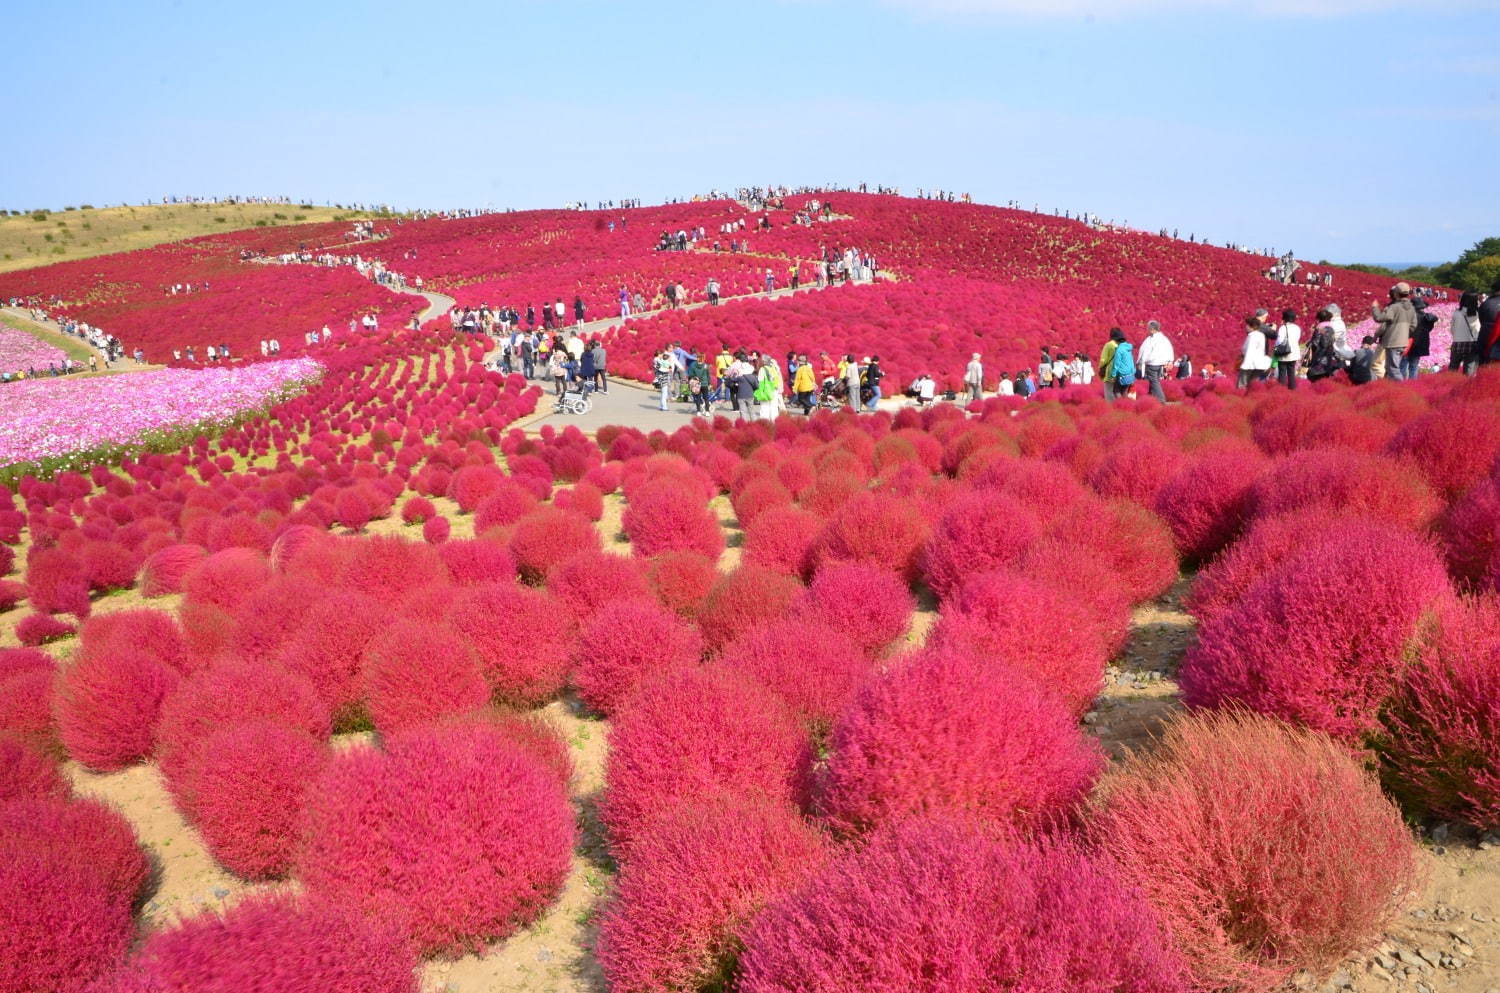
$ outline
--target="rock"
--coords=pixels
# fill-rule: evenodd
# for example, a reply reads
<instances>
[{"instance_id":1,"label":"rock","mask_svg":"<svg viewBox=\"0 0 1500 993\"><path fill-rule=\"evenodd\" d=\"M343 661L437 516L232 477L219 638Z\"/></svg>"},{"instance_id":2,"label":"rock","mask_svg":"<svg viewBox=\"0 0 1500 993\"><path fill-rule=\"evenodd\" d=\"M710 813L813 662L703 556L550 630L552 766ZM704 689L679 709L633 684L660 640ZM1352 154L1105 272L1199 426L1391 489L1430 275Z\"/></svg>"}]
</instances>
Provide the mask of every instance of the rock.
<instances>
[{"instance_id":1,"label":"rock","mask_svg":"<svg viewBox=\"0 0 1500 993\"><path fill-rule=\"evenodd\" d=\"M1090 711L1083 716L1083 723L1090 726L1095 725L1099 719L1099 715L1097 711Z\"/></svg>"},{"instance_id":2,"label":"rock","mask_svg":"<svg viewBox=\"0 0 1500 993\"><path fill-rule=\"evenodd\" d=\"M1389 970L1379 964L1372 964L1369 968L1370 974L1385 982L1393 982L1394 978Z\"/></svg>"},{"instance_id":3,"label":"rock","mask_svg":"<svg viewBox=\"0 0 1500 993\"><path fill-rule=\"evenodd\" d=\"M1375 956L1375 961L1378 966L1387 971L1394 971L1397 967L1396 961L1386 954L1381 953Z\"/></svg>"},{"instance_id":4,"label":"rock","mask_svg":"<svg viewBox=\"0 0 1500 993\"><path fill-rule=\"evenodd\" d=\"M1441 856L1447 854L1447 847L1440 845L1434 847L1433 851L1435 855Z\"/></svg>"},{"instance_id":5,"label":"rock","mask_svg":"<svg viewBox=\"0 0 1500 993\"><path fill-rule=\"evenodd\" d=\"M1477 912L1471 914L1471 920L1480 923L1486 923L1488 919L1485 915Z\"/></svg>"},{"instance_id":6,"label":"rock","mask_svg":"<svg viewBox=\"0 0 1500 993\"><path fill-rule=\"evenodd\" d=\"M1428 912L1424 909L1419 909L1411 910L1410 915L1417 920L1426 920L1429 916Z\"/></svg>"},{"instance_id":7,"label":"rock","mask_svg":"<svg viewBox=\"0 0 1500 993\"><path fill-rule=\"evenodd\" d=\"M1430 832L1430 836L1434 842L1444 842L1449 838L1450 828L1447 823L1442 823L1435 826Z\"/></svg>"},{"instance_id":8,"label":"rock","mask_svg":"<svg viewBox=\"0 0 1500 993\"><path fill-rule=\"evenodd\" d=\"M1353 977L1346 971L1340 970L1330 978L1329 983L1334 989L1348 989L1353 987Z\"/></svg>"},{"instance_id":9,"label":"rock","mask_svg":"<svg viewBox=\"0 0 1500 993\"><path fill-rule=\"evenodd\" d=\"M1473 949L1466 945L1458 947L1458 953L1465 957L1471 957L1475 954Z\"/></svg>"},{"instance_id":10,"label":"rock","mask_svg":"<svg viewBox=\"0 0 1500 993\"><path fill-rule=\"evenodd\" d=\"M1441 953L1437 950L1429 947L1425 947L1418 950L1418 954L1422 960L1434 967L1440 965Z\"/></svg>"}]
</instances>

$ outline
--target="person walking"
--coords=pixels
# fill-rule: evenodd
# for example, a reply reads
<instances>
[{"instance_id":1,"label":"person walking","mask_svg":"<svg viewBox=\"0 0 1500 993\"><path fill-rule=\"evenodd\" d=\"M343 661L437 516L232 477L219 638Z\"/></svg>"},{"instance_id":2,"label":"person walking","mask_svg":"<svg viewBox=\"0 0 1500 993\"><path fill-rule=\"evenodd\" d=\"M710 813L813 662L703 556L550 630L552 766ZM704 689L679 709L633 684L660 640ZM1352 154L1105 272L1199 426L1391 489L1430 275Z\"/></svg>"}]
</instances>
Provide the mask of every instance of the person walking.
<instances>
[{"instance_id":1,"label":"person walking","mask_svg":"<svg viewBox=\"0 0 1500 993\"><path fill-rule=\"evenodd\" d=\"M595 362L595 346L593 342L587 342L578 362L580 380L591 389L597 380L597 368Z\"/></svg>"},{"instance_id":2,"label":"person walking","mask_svg":"<svg viewBox=\"0 0 1500 993\"><path fill-rule=\"evenodd\" d=\"M607 351L603 342L597 340L593 343L594 385L599 392L608 394L607 377Z\"/></svg>"},{"instance_id":3,"label":"person walking","mask_svg":"<svg viewBox=\"0 0 1500 993\"><path fill-rule=\"evenodd\" d=\"M871 395L864 408L869 412L877 412L878 404L883 395L880 384L884 375L880 367L878 355L873 355L866 360L864 379L866 386L871 390Z\"/></svg>"},{"instance_id":4,"label":"person walking","mask_svg":"<svg viewBox=\"0 0 1500 993\"><path fill-rule=\"evenodd\" d=\"M1385 378L1399 381L1403 378L1401 362L1410 341L1411 332L1416 322L1416 312L1410 301L1411 290L1409 284L1403 281L1390 288L1388 305L1382 308L1378 302L1372 305L1372 317L1380 326L1379 341L1385 360Z\"/></svg>"},{"instance_id":5,"label":"person walking","mask_svg":"<svg viewBox=\"0 0 1500 993\"><path fill-rule=\"evenodd\" d=\"M692 355L687 371L689 394L694 404L696 414L711 412L712 407L711 392L711 368L698 355Z\"/></svg>"},{"instance_id":6,"label":"person walking","mask_svg":"<svg viewBox=\"0 0 1500 993\"><path fill-rule=\"evenodd\" d=\"M1125 341L1124 333L1119 327L1110 328L1108 339L1101 350L1098 362L1098 376L1103 384L1103 394L1106 401L1112 402L1117 396L1112 372L1114 355L1118 348L1119 344Z\"/></svg>"},{"instance_id":7,"label":"person walking","mask_svg":"<svg viewBox=\"0 0 1500 993\"><path fill-rule=\"evenodd\" d=\"M1460 371L1472 376L1477 371L1479 330L1479 294L1475 291L1466 291L1462 295L1451 321L1451 332L1452 342L1449 367L1450 371Z\"/></svg>"},{"instance_id":8,"label":"person walking","mask_svg":"<svg viewBox=\"0 0 1500 993\"><path fill-rule=\"evenodd\" d=\"M1247 334L1242 346L1242 361L1240 365L1237 387L1243 389L1252 383L1264 380L1269 372L1271 362L1266 345L1266 338L1260 318L1255 316L1246 318Z\"/></svg>"},{"instance_id":9,"label":"person walking","mask_svg":"<svg viewBox=\"0 0 1500 993\"><path fill-rule=\"evenodd\" d=\"M631 302L627 287L621 286L618 295L618 300L620 313L620 317L624 319L629 317L631 313Z\"/></svg>"},{"instance_id":10,"label":"person walking","mask_svg":"<svg viewBox=\"0 0 1500 993\"><path fill-rule=\"evenodd\" d=\"M757 384L754 394L758 409L760 419L774 422L779 414L782 403L782 390L783 386L779 366L774 359L764 357L757 362Z\"/></svg>"},{"instance_id":11,"label":"person walking","mask_svg":"<svg viewBox=\"0 0 1500 993\"><path fill-rule=\"evenodd\" d=\"M1329 377L1345 367L1345 361L1337 350L1335 332L1331 324L1331 315L1326 308L1319 311L1317 315L1319 322L1308 343L1307 379L1312 383Z\"/></svg>"},{"instance_id":12,"label":"person walking","mask_svg":"<svg viewBox=\"0 0 1500 993\"><path fill-rule=\"evenodd\" d=\"M671 380L675 362L665 349L656 353L652 366L654 378L654 384L659 391L659 409L667 412Z\"/></svg>"},{"instance_id":13,"label":"person walking","mask_svg":"<svg viewBox=\"0 0 1500 993\"><path fill-rule=\"evenodd\" d=\"M977 401L982 397L983 369L980 353L973 353L965 371L963 382L967 391L969 403Z\"/></svg>"},{"instance_id":14,"label":"person walking","mask_svg":"<svg viewBox=\"0 0 1500 993\"><path fill-rule=\"evenodd\" d=\"M1287 309L1282 312L1282 324L1277 333L1274 348L1274 354L1278 361L1277 369L1279 381L1288 389L1293 390L1297 389L1298 367L1302 357L1302 330L1296 322L1297 316L1294 310Z\"/></svg>"},{"instance_id":15,"label":"person walking","mask_svg":"<svg viewBox=\"0 0 1500 993\"><path fill-rule=\"evenodd\" d=\"M1356 350L1348 365L1348 374L1352 384L1362 385L1370 383L1375 377L1374 371L1377 360L1382 353L1374 336L1363 337L1361 349Z\"/></svg>"},{"instance_id":16,"label":"person walking","mask_svg":"<svg viewBox=\"0 0 1500 993\"><path fill-rule=\"evenodd\" d=\"M1140 368L1148 382L1150 394L1163 404L1167 402L1161 383L1168 370L1175 362L1174 350L1169 340L1164 334L1158 321L1150 320L1147 325L1148 335L1142 343L1139 354Z\"/></svg>"},{"instance_id":17,"label":"person walking","mask_svg":"<svg viewBox=\"0 0 1500 993\"><path fill-rule=\"evenodd\" d=\"M566 372L564 360L565 353L563 349L554 349L549 353L547 369L548 373L554 384L555 395L560 396L564 394Z\"/></svg>"},{"instance_id":18,"label":"person walking","mask_svg":"<svg viewBox=\"0 0 1500 993\"><path fill-rule=\"evenodd\" d=\"M576 326L582 326L585 322L585 305L581 295L576 295L573 306Z\"/></svg>"}]
</instances>

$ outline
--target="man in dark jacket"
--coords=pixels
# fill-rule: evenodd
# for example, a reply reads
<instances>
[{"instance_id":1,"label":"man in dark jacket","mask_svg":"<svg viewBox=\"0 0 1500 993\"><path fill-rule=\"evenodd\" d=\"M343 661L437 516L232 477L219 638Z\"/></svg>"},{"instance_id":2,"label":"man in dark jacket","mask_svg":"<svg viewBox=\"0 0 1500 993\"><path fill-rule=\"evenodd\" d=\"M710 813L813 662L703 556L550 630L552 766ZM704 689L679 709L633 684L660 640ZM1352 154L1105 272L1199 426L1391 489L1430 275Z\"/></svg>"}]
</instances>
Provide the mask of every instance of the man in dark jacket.
<instances>
[{"instance_id":1,"label":"man in dark jacket","mask_svg":"<svg viewBox=\"0 0 1500 993\"><path fill-rule=\"evenodd\" d=\"M1490 352L1495 347L1500 336L1497 332L1497 325L1500 325L1500 279L1496 279L1491 287L1489 296L1481 305L1479 309L1478 358L1480 363L1491 361Z\"/></svg>"}]
</instances>

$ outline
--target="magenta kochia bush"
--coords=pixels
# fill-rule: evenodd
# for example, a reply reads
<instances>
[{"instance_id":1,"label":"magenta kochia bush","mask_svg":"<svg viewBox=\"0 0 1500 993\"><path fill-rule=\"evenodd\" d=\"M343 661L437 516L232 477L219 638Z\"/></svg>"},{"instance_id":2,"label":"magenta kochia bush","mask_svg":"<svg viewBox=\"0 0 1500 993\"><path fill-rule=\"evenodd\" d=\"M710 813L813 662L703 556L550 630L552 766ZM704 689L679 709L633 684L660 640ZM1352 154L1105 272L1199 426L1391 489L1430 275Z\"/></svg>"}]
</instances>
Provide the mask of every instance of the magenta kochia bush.
<instances>
[{"instance_id":1,"label":"magenta kochia bush","mask_svg":"<svg viewBox=\"0 0 1500 993\"><path fill-rule=\"evenodd\" d=\"M600 925L598 960L612 990L618 993L660 993L726 987L733 972L745 927L767 902L795 888L827 859L828 847L790 806L762 801L725 801L700 804L689 802L656 819L621 869L614 897Z\"/></svg>"},{"instance_id":2,"label":"magenta kochia bush","mask_svg":"<svg viewBox=\"0 0 1500 993\"><path fill-rule=\"evenodd\" d=\"M1500 830L1500 601L1488 596L1446 614L1440 630L1419 661L1403 669L1397 686L1381 715L1381 728L1374 740L1384 780L1391 792L1415 813L1472 824L1484 830Z\"/></svg>"},{"instance_id":3,"label":"magenta kochia bush","mask_svg":"<svg viewBox=\"0 0 1500 993\"><path fill-rule=\"evenodd\" d=\"M574 641L571 613L547 593L514 583L494 584L466 588L456 599L448 621L477 654L486 680L497 700L517 707L532 707L547 702L561 692L565 684Z\"/></svg>"},{"instance_id":4,"label":"magenta kochia bush","mask_svg":"<svg viewBox=\"0 0 1500 993\"><path fill-rule=\"evenodd\" d=\"M922 568L928 586L942 599L955 591L965 578L975 573L1014 564L1039 537L1040 529L1034 515L1017 500L993 490L975 490L956 499L937 521L923 551Z\"/></svg>"},{"instance_id":5,"label":"magenta kochia bush","mask_svg":"<svg viewBox=\"0 0 1500 993\"><path fill-rule=\"evenodd\" d=\"M804 588L798 580L756 565L747 563L719 579L708 593L696 613L706 644L715 651L756 625L781 618Z\"/></svg>"},{"instance_id":6,"label":"magenta kochia bush","mask_svg":"<svg viewBox=\"0 0 1500 993\"><path fill-rule=\"evenodd\" d=\"M1439 530L1446 552L1449 566L1457 579L1469 585L1500 590L1500 583L1492 582L1492 577L1500 578L1500 476L1480 483L1449 507L1440 522Z\"/></svg>"},{"instance_id":7,"label":"magenta kochia bush","mask_svg":"<svg viewBox=\"0 0 1500 993\"><path fill-rule=\"evenodd\" d=\"M813 550L814 563L819 569L831 564L860 563L893 572L908 580L916 579L923 546L928 537L929 524L918 505L909 500L883 493L859 492L835 509L820 533Z\"/></svg>"},{"instance_id":8,"label":"magenta kochia bush","mask_svg":"<svg viewBox=\"0 0 1500 993\"><path fill-rule=\"evenodd\" d=\"M155 731L163 701L175 689L181 677L176 670L143 649L122 646L106 651L86 646L74 663L59 674L52 703L61 741L73 759L94 770L114 771L146 758L152 753Z\"/></svg>"},{"instance_id":9,"label":"magenta kochia bush","mask_svg":"<svg viewBox=\"0 0 1500 993\"><path fill-rule=\"evenodd\" d=\"M591 521L579 514L550 507L541 507L529 513L516 522L510 537L509 545L522 578L529 583L541 584L552 570L578 552L598 548L601 544L599 533Z\"/></svg>"},{"instance_id":10,"label":"magenta kochia bush","mask_svg":"<svg viewBox=\"0 0 1500 993\"><path fill-rule=\"evenodd\" d=\"M706 800L721 796L799 804L805 795L809 744L790 709L775 695L747 677L718 666L672 671L644 684L611 723L605 792L600 812L618 852L624 850L637 835L646 833L646 821L685 799Z\"/></svg>"},{"instance_id":11,"label":"magenta kochia bush","mask_svg":"<svg viewBox=\"0 0 1500 993\"><path fill-rule=\"evenodd\" d=\"M1204 560L1214 555L1237 538L1250 519L1253 511L1253 486L1269 461L1251 446L1244 444L1224 444L1203 451L1193 456L1174 473L1155 494L1154 509L1171 530L1179 553L1191 560Z\"/></svg>"},{"instance_id":12,"label":"magenta kochia bush","mask_svg":"<svg viewBox=\"0 0 1500 993\"><path fill-rule=\"evenodd\" d=\"M72 862L92 873L115 899L129 907L141 896L151 869L129 822L116 808L94 799L29 798L0 803L0 851L13 858L29 853Z\"/></svg>"},{"instance_id":13,"label":"magenta kochia bush","mask_svg":"<svg viewBox=\"0 0 1500 993\"><path fill-rule=\"evenodd\" d=\"M613 714L643 680L658 672L696 664L703 655L703 640L696 627L648 596L610 601L599 607L582 625L573 668L573 682L582 700L593 710L606 715Z\"/></svg>"},{"instance_id":14,"label":"magenta kochia bush","mask_svg":"<svg viewBox=\"0 0 1500 993\"><path fill-rule=\"evenodd\" d=\"M118 898L95 872L75 859L53 853L32 852L12 853L0 846L0 936L1 990L8 993L80 993L90 982L114 969L123 960L133 935L130 901Z\"/></svg>"},{"instance_id":15,"label":"magenta kochia bush","mask_svg":"<svg viewBox=\"0 0 1500 993\"><path fill-rule=\"evenodd\" d=\"M838 630L871 657L879 656L907 631L917 601L901 579L888 572L867 566L851 564L827 567L821 570L792 606L795 617L815 621Z\"/></svg>"},{"instance_id":16,"label":"magenta kochia bush","mask_svg":"<svg viewBox=\"0 0 1500 993\"><path fill-rule=\"evenodd\" d=\"M637 561L626 556L593 549L579 552L558 565L547 577L546 590L572 610L575 616L582 621L612 600L651 596L651 588Z\"/></svg>"},{"instance_id":17,"label":"magenta kochia bush","mask_svg":"<svg viewBox=\"0 0 1500 993\"><path fill-rule=\"evenodd\" d=\"M791 895L771 904L748 929L737 988L745 993L953 993L957 991L1067 991L1079 993L1178 993L1185 990L1184 967L1151 908L1103 862L1068 841L1038 845L998 836L971 822L940 817L906 819L876 834L865 847L847 850Z\"/></svg>"},{"instance_id":18,"label":"magenta kochia bush","mask_svg":"<svg viewBox=\"0 0 1500 993\"><path fill-rule=\"evenodd\" d=\"M1055 697L1040 690L1027 674L1000 661L951 650L929 650L900 660L865 685L833 729L828 764L817 782L815 804L833 828L844 833L864 832L907 815L932 810L956 811L1030 832L1066 818L1086 795L1104 762L1100 749L1080 732L1071 713Z\"/></svg>"},{"instance_id":19,"label":"magenta kochia bush","mask_svg":"<svg viewBox=\"0 0 1500 993\"><path fill-rule=\"evenodd\" d=\"M363 912L372 919L397 922L422 954L471 952L530 923L555 899L568 872L575 828L564 785L541 762L497 732L486 736L465 725L451 729L433 727L392 737L384 753L364 746L337 756L310 790L296 872L311 894Z\"/></svg>"},{"instance_id":20,"label":"magenta kochia bush","mask_svg":"<svg viewBox=\"0 0 1500 993\"><path fill-rule=\"evenodd\" d=\"M23 798L62 798L68 796L69 788L56 763L33 746L14 735L0 732L0 802Z\"/></svg>"},{"instance_id":21,"label":"magenta kochia bush","mask_svg":"<svg viewBox=\"0 0 1500 993\"><path fill-rule=\"evenodd\" d=\"M1425 528L1441 508L1441 502L1411 466L1388 458L1341 450L1316 450L1297 453L1278 461L1257 481L1254 491L1256 514L1261 517L1310 506L1322 507L1329 513L1363 515L1415 530Z\"/></svg>"},{"instance_id":22,"label":"magenta kochia bush","mask_svg":"<svg viewBox=\"0 0 1500 993\"><path fill-rule=\"evenodd\" d=\"M1184 699L1189 706L1218 708L1239 705L1352 740L1375 729L1377 711L1395 683L1415 640L1437 620L1434 612L1451 605L1453 596L1441 559L1431 546L1415 536L1398 532L1338 532L1311 543L1275 567L1248 589L1237 606L1215 615L1200 628L1198 642L1185 656L1179 675ZM1351 605L1351 592L1368 606Z\"/></svg>"},{"instance_id":23,"label":"magenta kochia bush","mask_svg":"<svg viewBox=\"0 0 1500 993\"><path fill-rule=\"evenodd\" d=\"M790 617L777 621L763 622L740 635L721 650L720 664L751 677L786 702L811 731L825 732L873 670L873 665L860 644L843 627L797 617Z\"/></svg>"},{"instance_id":24,"label":"magenta kochia bush","mask_svg":"<svg viewBox=\"0 0 1500 993\"><path fill-rule=\"evenodd\" d=\"M1279 987L1300 970L1324 971L1378 941L1414 890L1418 875L1415 848L1400 816L1356 758L1332 739L1266 718L1242 714L1207 714L1177 719L1154 750L1131 756L1102 782L1092 828L1098 842L1158 910L1192 970L1195 988L1267 991Z\"/></svg>"},{"instance_id":25,"label":"magenta kochia bush","mask_svg":"<svg viewBox=\"0 0 1500 993\"><path fill-rule=\"evenodd\" d=\"M306 732L267 720L230 724L209 735L199 747L194 784L194 823L217 861L236 875L252 880L281 877L289 870L296 842L296 829L306 791L319 775L328 757L325 745Z\"/></svg>"},{"instance_id":26,"label":"magenta kochia bush","mask_svg":"<svg viewBox=\"0 0 1500 993\"><path fill-rule=\"evenodd\" d=\"M669 551L695 551L715 561L724 550L724 535L715 516L703 502L686 498L678 485L669 478L635 487L631 492L622 519L622 528L629 537L634 554L646 557Z\"/></svg>"},{"instance_id":27,"label":"magenta kochia bush","mask_svg":"<svg viewBox=\"0 0 1500 993\"><path fill-rule=\"evenodd\" d=\"M184 575L182 583L183 591L192 602L232 610L252 591L269 579L271 571L265 556L248 549L230 548L210 555Z\"/></svg>"},{"instance_id":28,"label":"magenta kochia bush","mask_svg":"<svg viewBox=\"0 0 1500 993\"><path fill-rule=\"evenodd\" d=\"M194 993L236 993L256 989L292 993L415 993L419 988L416 956L399 930L390 923L362 916L355 910L319 900L282 892L248 895L223 912L208 910L150 935L134 968L143 990L190 990Z\"/></svg>"},{"instance_id":29,"label":"magenta kochia bush","mask_svg":"<svg viewBox=\"0 0 1500 993\"><path fill-rule=\"evenodd\" d=\"M438 717L463 713L485 706L491 695L476 654L465 639L447 626L422 623L414 620L399 620L377 633L365 649L364 673L369 714L377 730L387 734L428 722Z\"/></svg>"}]
</instances>

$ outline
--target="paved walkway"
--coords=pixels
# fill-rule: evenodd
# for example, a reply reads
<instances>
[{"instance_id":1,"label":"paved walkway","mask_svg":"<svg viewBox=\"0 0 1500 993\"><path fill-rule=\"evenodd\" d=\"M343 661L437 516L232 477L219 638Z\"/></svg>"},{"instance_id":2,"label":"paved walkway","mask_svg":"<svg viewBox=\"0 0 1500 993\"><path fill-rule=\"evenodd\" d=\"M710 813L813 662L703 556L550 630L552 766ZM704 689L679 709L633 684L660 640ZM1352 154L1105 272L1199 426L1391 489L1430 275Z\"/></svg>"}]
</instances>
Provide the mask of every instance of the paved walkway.
<instances>
[{"instance_id":1,"label":"paved walkway","mask_svg":"<svg viewBox=\"0 0 1500 993\"><path fill-rule=\"evenodd\" d=\"M66 339L87 349L99 359L100 371L141 371L162 368L162 365L137 362L127 354L114 364L107 364L105 353L85 338L67 333L58 322L50 318L41 322L36 319L29 308L0 307L0 312L23 321L41 329ZM89 371L85 365L83 372L87 375Z\"/></svg>"}]
</instances>

